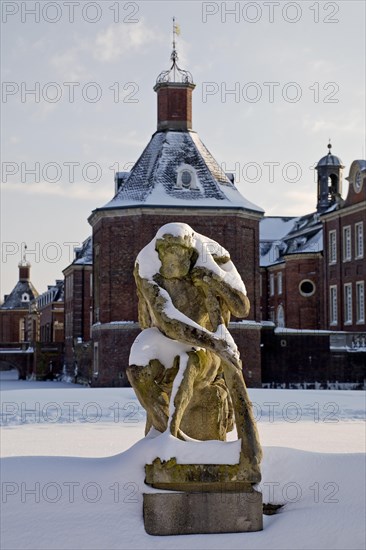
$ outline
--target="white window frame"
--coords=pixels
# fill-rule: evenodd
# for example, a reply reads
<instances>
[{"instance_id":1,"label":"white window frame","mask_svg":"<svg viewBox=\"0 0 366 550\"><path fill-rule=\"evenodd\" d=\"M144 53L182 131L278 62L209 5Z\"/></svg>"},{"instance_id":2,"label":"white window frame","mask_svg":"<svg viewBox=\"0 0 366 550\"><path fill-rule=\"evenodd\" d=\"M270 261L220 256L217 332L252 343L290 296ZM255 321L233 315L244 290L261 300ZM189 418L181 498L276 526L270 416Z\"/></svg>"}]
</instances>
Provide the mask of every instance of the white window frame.
<instances>
[{"instance_id":1,"label":"white window frame","mask_svg":"<svg viewBox=\"0 0 366 550\"><path fill-rule=\"evenodd\" d=\"M280 304L277 309L276 318L276 323L277 327L284 328L285 326L285 316L284 309L282 304Z\"/></svg>"},{"instance_id":2,"label":"white window frame","mask_svg":"<svg viewBox=\"0 0 366 550\"><path fill-rule=\"evenodd\" d=\"M283 277L282 272L278 272L277 277L277 291L278 295L282 295L283 289Z\"/></svg>"},{"instance_id":3,"label":"white window frame","mask_svg":"<svg viewBox=\"0 0 366 550\"><path fill-rule=\"evenodd\" d=\"M338 298L337 285L331 285L329 288L329 299L330 321L330 325L337 325L338 323Z\"/></svg>"},{"instance_id":4,"label":"white window frame","mask_svg":"<svg viewBox=\"0 0 366 550\"><path fill-rule=\"evenodd\" d=\"M199 190L198 179L197 174L195 168L190 165L186 164L181 164L178 168L177 173L177 177L175 185L175 189L189 190L193 190L197 191ZM188 172L190 174L191 180L188 187L183 184L182 177L184 172Z\"/></svg>"},{"instance_id":5,"label":"white window frame","mask_svg":"<svg viewBox=\"0 0 366 550\"><path fill-rule=\"evenodd\" d=\"M343 262L351 261L352 257L352 237L351 226L349 225L343 227Z\"/></svg>"},{"instance_id":6,"label":"white window frame","mask_svg":"<svg viewBox=\"0 0 366 550\"><path fill-rule=\"evenodd\" d=\"M364 324L365 322L365 285L364 281L360 281L356 282L356 320L357 324Z\"/></svg>"},{"instance_id":7,"label":"white window frame","mask_svg":"<svg viewBox=\"0 0 366 550\"><path fill-rule=\"evenodd\" d=\"M274 275L273 273L270 273L269 285L270 291L270 296L274 296L275 292Z\"/></svg>"},{"instance_id":8,"label":"white window frame","mask_svg":"<svg viewBox=\"0 0 366 550\"><path fill-rule=\"evenodd\" d=\"M351 325L352 323L353 314L352 307L352 283L345 283L344 286L344 324L347 325Z\"/></svg>"},{"instance_id":9,"label":"white window frame","mask_svg":"<svg viewBox=\"0 0 366 550\"><path fill-rule=\"evenodd\" d=\"M328 234L328 256L329 264L333 264L337 263L337 234L336 230L330 230Z\"/></svg>"},{"instance_id":10,"label":"white window frame","mask_svg":"<svg viewBox=\"0 0 366 550\"><path fill-rule=\"evenodd\" d=\"M364 256L364 239L363 226L363 222L361 221L362 222L357 222L355 225L355 259L362 259Z\"/></svg>"}]
</instances>

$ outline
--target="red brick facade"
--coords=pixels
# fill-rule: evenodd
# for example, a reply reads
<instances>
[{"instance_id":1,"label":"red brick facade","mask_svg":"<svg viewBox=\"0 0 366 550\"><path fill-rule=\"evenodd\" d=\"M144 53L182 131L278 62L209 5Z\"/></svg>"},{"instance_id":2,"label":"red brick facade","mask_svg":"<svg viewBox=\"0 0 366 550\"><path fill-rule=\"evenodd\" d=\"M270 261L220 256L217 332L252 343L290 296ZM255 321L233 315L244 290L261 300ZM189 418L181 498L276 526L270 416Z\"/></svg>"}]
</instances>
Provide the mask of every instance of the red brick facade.
<instances>
[{"instance_id":1,"label":"red brick facade","mask_svg":"<svg viewBox=\"0 0 366 550\"><path fill-rule=\"evenodd\" d=\"M193 84L188 85L176 83L159 83L153 88L157 91L158 109L158 130L162 130L166 128L187 130L192 128L192 92L195 87Z\"/></svg>"},{"instance_id":2,"label":"red brick facade","mask_svg":"<svg viewBox=\"0 0 366 550\"><path fill-rule=\"evenodd\" d=\"M10 343L21 342L25 340L25 323L26 317L28 313L28 309L22 310L19 309L15 310L0 310L0 343Z\"/></svg>"},{"instance_id":3,"label":"red brick facade","mask_svg":"<svg viewBox=\"0 0 366 550\"><path fill-rule=\"evenodd\" d=\"M334 330L358 332L365 332L366 328L365 311L366 262L365 241L366 215L366 182L365 171L361 173L359 161L354 161L350 170L348 196L340 209L322 215L324 226L324 254L325 288L324 303L325 327ZM356 176L358 181L358 188L356 184Z\"/></svg>"},{"instance_id":4,"label":"red brick facade","mask_svg":"<svg viewBox=\"0 0 366 550\"><path fill-rule=\"evenodd\" d=\"M87 343L91 341L92 287L92 265L78 265L72 264L64 270L65 280L65 362L68 372L73 373L76 359L75 352L76 344Z\"/></svg>"}]
</instances>

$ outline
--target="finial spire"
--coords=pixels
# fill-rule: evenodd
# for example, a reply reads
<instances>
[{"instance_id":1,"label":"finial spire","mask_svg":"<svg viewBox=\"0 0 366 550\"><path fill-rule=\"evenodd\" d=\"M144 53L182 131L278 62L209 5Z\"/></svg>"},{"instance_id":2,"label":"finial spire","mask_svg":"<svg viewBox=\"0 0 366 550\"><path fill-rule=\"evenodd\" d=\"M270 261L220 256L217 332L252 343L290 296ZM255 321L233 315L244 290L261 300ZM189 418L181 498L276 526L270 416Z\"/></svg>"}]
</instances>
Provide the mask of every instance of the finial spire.
<instances>
[{"instance_id":1,"label":"finial spire","mask_svg":"<svg viewBox=\"0 0 366 550\"><path fill-rule=\"evenodd\" d=\"M30 265L26 258L27 248L27 247L26 243L22 244L22 252L23 250L22 258L19 264L18 263L19 267L22 266L28 266Z\"/></svg>"},{"instance_id":2,"label":"finial spire","mask_svg":"<svg viewBox=\"0 0 366 550\"><path fill-rule=\"evenodd\" d=\"M332 146L331 142L331 138L329 138L328 143L328 145L327 145L329 152L328 150L328 155L331 155L331 150Z\"/></svg>"},{"instance_id":3,"label":"finial spire","mask_svg":"<svg viewBox=\"0 0 366 550\"><path fill-rule=\"evenodd\" d=\"M176 39L180 34L180 28L176 21L175 16L172 19L173 26L172 31L173 38L172 43L172 52L170 58L172 62L170 69L166 71L162 71L159 75L157 79L157 84L161 83L172 82L178 83L193 84L193 79L191 73L182 69L178 65L178 54L176 48Z\"/></svg>"}]
</instances>

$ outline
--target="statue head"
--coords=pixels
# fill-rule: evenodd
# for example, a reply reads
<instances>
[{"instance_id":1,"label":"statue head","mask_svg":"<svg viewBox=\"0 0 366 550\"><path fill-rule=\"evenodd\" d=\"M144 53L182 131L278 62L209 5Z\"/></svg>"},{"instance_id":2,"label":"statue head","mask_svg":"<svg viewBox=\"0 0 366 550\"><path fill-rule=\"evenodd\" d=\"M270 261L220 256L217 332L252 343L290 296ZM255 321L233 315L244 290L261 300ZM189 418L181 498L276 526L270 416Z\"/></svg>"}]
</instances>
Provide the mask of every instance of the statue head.
<instances>
[{"instance_id":1,"label":"statue head","mask_svg":"<svg viewBox=\"0 0 366 550\"><path fill-rule=\"evenodd\" d=\"M163 226L158 232L156 238L156 247L161 263L160 274L167 278L181 278L187 275L197 259L198 254L194 246L194 232L191 227L186 224L178 223L174 223Z\"/></svg>"}]
</instances>

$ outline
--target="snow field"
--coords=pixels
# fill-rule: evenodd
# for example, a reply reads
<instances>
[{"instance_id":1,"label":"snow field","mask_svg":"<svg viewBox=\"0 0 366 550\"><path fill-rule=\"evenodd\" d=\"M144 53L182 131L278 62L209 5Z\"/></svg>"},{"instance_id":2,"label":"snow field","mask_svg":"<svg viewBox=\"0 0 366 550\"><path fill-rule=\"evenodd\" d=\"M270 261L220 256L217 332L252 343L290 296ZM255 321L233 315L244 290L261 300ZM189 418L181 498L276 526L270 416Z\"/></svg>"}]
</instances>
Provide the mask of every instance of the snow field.
<instances>
[{"instance_id":1,"label":"snow field","mask_svg":"<svg viewBox=\"0 0 366 550\"><path fill-rule=\"evenodd\" d=\"M144 484L144 464L154 459L159 451L161 438L144 438L144 414L131 389L91 389L60 383L21 382L3 379L1 383L1 409L2 413L1 444L1 549L139 549L143 548L242 549L365 549L365 427L364 420L365 392L307 390L250 390L264 452L261 487L264 502L285 504L281 512L273 516L264 516L264 530L259 533L154 537L145 534L142 517L142 493L155 491ZM174 440L171 449L177 449Z\"/></svg>"}]
</instances>

